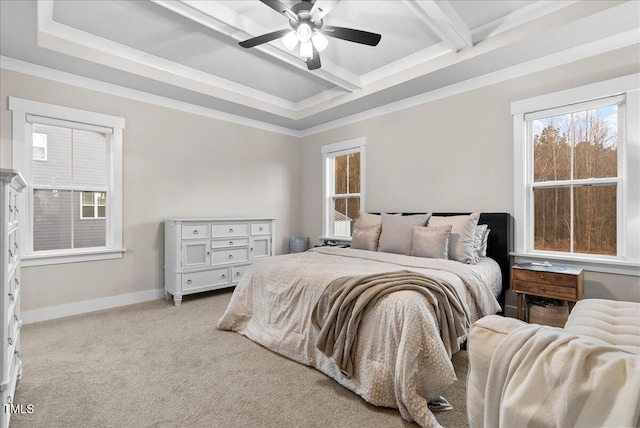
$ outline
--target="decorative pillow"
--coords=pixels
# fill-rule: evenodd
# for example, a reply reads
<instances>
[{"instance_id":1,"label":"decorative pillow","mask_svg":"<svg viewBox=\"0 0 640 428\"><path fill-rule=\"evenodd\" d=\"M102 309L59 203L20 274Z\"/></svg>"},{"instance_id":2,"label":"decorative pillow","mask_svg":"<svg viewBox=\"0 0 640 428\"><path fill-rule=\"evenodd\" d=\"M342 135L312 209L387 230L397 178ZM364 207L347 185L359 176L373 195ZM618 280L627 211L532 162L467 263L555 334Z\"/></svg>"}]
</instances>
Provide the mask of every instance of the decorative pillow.
<instances>
[{"instance_id":1,"label":"decorative pillow","mask_svg":"<svg viewBox=\"0 0 640 428\"><path fill-rule=\"evenodd\" d=\"M464 263L471 264L475 264L479 259L474 248L475 234L480 212L474 212L470 215L450 216L446 217L434 216L430 217L428 224L429 227L451 224L452 228L449 243L449 258Z\"/></svg>"},{"instance_id":2,"label":"decorative pillow","mask_svg":"<svg viewBox=\"0 0 640 428\"><path fill-rule=\"evenodd\" d=\"M378 243L382 226L382 224L371 226L361 226L355 223L350 248L357 249L361 249L365 250L376 251L378 247Z\"/></svg>"},{"instance_id":3,"label":"decorative pillow","mask_svg":"<svg viewBox=\"0 0 640 428\"><path fill-rule=\"evenodd\" d=\"M488 236L489 230L488 225L484 224L482 225L478 225L476 229L475 237L474 242L474 248L479 257L486 257L486 252Z\"/></svg>"},{"instance_id":4,"label":"decorative pillow","mask_svg":"<svg viewBox=\"0 0 640 428\"><path fill-rule=\"evenodd\" d=\"M448 254L449 240L452 228L452 225L435 227L427 227L413 226L413 232L411 252L411 256L431 258L448 259Z\"/></svg>"},{"instance_id":5,"label":"decorative pillow","mask_svg":"<svg viewBox=\"0 0 640 428\"><path fill-rule=\"evenodd\" d=\"M367 213L363 211L360 211L359 217L357 221L357 224L361 226L370 226L381 225L382 223L382 219L380 215L372 214Z\"/></svg>"},{"instance_id":6,"label":"decorative pillow","mask_svg":"<svg viewBox=\"0 0 640 428\"><path fill-rule=\"evenodd\" d=\"M378 251L391 253L395 253L407 255L411 255L411 245L413 230L413 226L425 226L430 214L426 214L407 216L392 215L382 213L382 229L379 240Z\"/></svg>"}]
</instances>

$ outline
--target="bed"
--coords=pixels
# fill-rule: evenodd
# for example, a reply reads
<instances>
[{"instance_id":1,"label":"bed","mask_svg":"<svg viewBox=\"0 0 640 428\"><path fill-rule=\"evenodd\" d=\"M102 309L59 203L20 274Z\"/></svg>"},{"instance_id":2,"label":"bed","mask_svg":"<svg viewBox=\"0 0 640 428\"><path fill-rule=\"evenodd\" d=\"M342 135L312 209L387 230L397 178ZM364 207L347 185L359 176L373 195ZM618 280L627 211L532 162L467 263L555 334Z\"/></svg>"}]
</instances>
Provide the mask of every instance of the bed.
<instances>
[{"instance_id":1,"label":"bed","mask_svg":"<svg viewBox=\"0 0 640 428\"><path fill-rule=\"evenodd\" d=\"M486 256L473 266L450 260L420 258L405 255L338 247L318 247L302 253L271 257L254 263L238 284L227 308L218 323L218 329L235 331L275 352L300 363L315 367L373 405L398 408L403 418L425 427L439 426L428 406L428 401L441 395L456 379L450 355L460 348L448 349L442 338L442 324L438 306L416 291L409 289L384 295L361 314L353 355L353 369L347 376L335 360L315 347L321 332L313 325L314 311L327 286L344 277L380 275L403 272L420 275L448 284L463 304L467 326L479 318L500 312L508 279L510 230L510 215L505 213L482 213L478 224L487 224L490 230ZM459 332L457 339L459 346L467 337ZM458 215L463 213L433 213L438 216Z\"/></svg>"}]
</instances>

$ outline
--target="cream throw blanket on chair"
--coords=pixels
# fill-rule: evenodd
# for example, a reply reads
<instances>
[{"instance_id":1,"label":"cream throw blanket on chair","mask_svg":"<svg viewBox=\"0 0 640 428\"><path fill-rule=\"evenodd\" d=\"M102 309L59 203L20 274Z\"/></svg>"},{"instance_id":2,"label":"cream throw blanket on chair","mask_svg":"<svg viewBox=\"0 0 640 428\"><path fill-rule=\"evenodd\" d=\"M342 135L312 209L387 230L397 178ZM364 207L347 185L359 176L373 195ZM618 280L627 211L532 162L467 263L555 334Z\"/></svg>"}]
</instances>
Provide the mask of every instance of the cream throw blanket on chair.
<instances>
[{"instance_id":1,"label":"cream throw blanket on chair","mask_svg":"<svg viewBox=\"0 0 640 428\"><path fill-rule=\"evenodd\" d=\"M636 427L640 425L640 356L609 345L601 345L569 333L562 329L531 324L522 326L509 333L496 349L491 360L486 387L484 427Z\"/></svg>"},{"instance_id":2,"label":"cream throw blanket on chair","mask_svg":"<svg viewBox=\"0 0 640 428\"><path fill-rule=\"evenodd\" d=\"M319 350L334 360L344 375L349 378L353 375L353 364L357 343L357 331L364 311L375 304L380 298L392 292L403 290L413 290L422 293L434 309L442 340L449 357L459 350L458 337L466 335L468 328L468 315L454 288L445 281L435 279L412 271L399 271L365 276L352 276L337 278L323 292L312 313L312 324L321 331L316 344Z\"/></svg>"}]
</instances>

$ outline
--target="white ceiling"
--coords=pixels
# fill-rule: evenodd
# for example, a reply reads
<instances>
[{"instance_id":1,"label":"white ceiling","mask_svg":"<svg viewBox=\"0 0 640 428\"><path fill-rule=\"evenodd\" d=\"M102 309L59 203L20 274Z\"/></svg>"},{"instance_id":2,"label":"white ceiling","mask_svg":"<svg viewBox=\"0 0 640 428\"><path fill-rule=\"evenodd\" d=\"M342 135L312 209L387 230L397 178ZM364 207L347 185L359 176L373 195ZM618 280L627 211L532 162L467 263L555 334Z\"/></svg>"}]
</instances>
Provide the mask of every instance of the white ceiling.
<instances>
[{"instance_id":1,"label":"white ceiling","mask_svg":"<svg viewBox=\"0 0 640 428\"><path fill-rule=\"evenodd\" d=\"M529 68L560 64L564 58L583 57L640 42L640 1L552 1L364 0L320 1L320 7L332 9L324 19L325 24L359 29L382 34L380 45L372 47L330 38L328 48L321 53L322 68L310 72L295 51L290 53L279 40L246 50L237 43L250 37L290 27L286 18L257 0L231 1L150 0L146 1L0 1L2 68L25 69L26 62L226 114L230 118L296 131L313 129L350 116L457 85L506 70L522 75ZM290 7L297 1L281 0Z\"/></svg>"}]
</instances>

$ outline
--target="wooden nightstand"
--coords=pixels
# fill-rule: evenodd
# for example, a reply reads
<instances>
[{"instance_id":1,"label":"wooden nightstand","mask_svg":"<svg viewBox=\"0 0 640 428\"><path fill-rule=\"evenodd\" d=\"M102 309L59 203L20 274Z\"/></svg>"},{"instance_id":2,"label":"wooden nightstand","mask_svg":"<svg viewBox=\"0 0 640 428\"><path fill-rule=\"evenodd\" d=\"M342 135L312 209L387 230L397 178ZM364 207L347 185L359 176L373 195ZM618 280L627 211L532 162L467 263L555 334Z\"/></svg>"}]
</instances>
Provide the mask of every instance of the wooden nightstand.
<instances>
[{"instance_id":1,"label":"wooden nightstand","mask_svg":"<svg viewBox=\"0 0 640 428\"><path fill-rule=\"evenodd\" d=\"M582 298L583 292L583 270L579 268L575 268L553 265L547 266L527 263L512 266L512 289L517 295L517 315L518 319L523 319L523 302L525 295L531 295L567 301L569 305L569 311L571 311L576 302Z\"/></svg>"}]
</instances>

